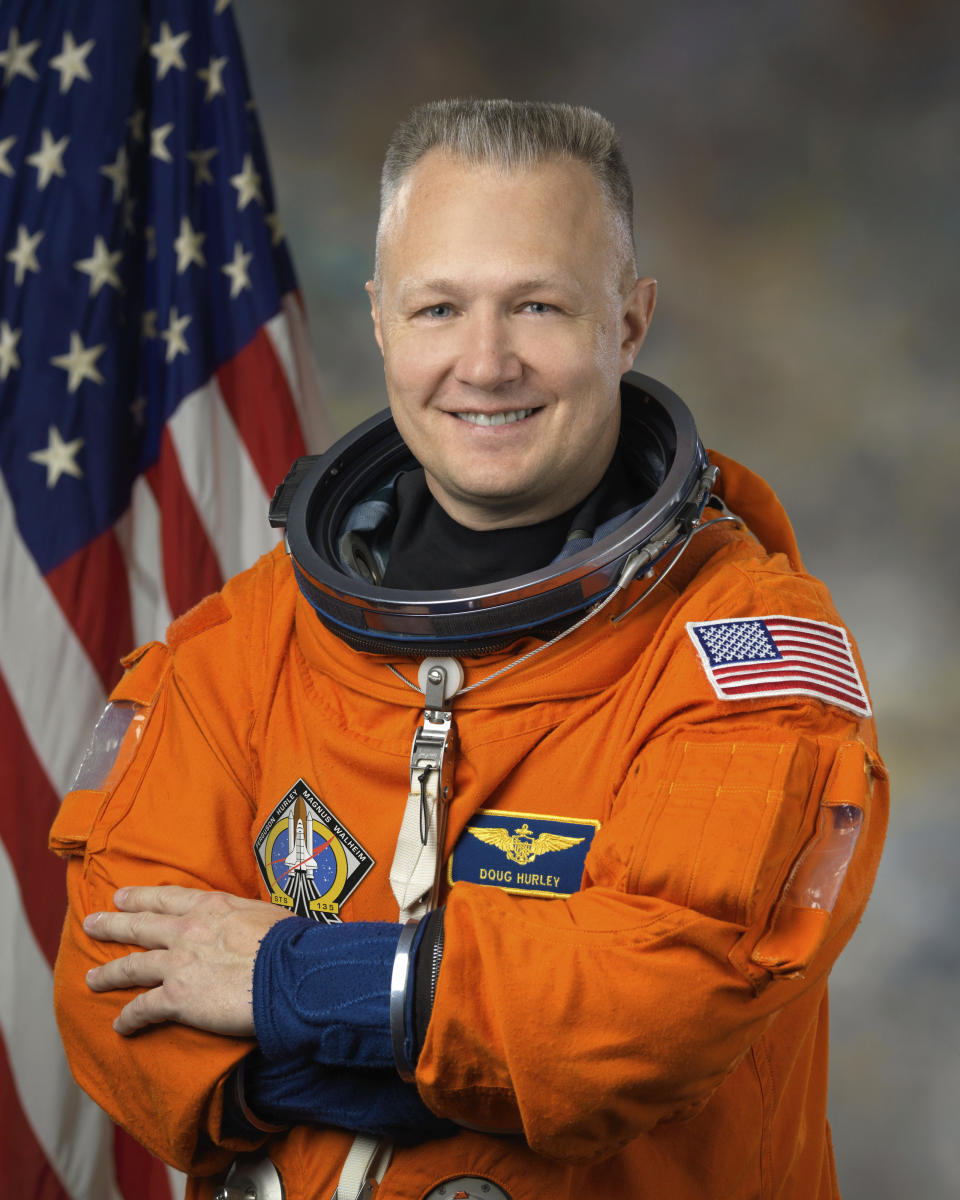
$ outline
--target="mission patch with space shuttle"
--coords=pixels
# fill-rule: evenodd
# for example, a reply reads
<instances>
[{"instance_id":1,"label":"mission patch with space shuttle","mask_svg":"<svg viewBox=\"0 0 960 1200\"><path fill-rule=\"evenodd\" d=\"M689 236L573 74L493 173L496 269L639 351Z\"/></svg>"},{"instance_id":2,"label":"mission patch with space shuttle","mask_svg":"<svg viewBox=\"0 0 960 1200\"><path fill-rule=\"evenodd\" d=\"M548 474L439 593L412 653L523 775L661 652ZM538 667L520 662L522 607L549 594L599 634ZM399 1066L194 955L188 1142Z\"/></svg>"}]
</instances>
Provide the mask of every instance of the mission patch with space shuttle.
<instances>
[{"instance_id":1,"label":"mission patch with space shuttle","mask_svg":"<svg viewBox=\"0 0 960 1200\"><path fill-rule=\"evenodd\" d=\"M294 914L329 923L340 923L339 909L373 866L375 861L354 836L329 810L303 779L299 779L285 795L264 823L254 843L258 865L273 902L291 910Z\"/></svg>"}]
</instances>

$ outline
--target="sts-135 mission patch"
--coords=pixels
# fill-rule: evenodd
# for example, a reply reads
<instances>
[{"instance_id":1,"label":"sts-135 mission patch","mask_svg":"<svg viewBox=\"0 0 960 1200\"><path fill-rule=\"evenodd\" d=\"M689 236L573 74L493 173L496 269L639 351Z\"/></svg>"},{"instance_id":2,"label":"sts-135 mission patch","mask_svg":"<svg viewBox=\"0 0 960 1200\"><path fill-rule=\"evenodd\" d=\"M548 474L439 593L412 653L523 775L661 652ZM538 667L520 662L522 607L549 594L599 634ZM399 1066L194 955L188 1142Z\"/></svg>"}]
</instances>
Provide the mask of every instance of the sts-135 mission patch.
<instances>
[{"instance_id":1,"label":"sts-135 mission patch","mask_svg":"<svg viewBox=\"0 0 960 1200\"><path fill-rule=\"evenodd\" d=\"M255 840L254 847L259 868L274 903L290 909L295 914L328 923L340 923L339 909L374 865L374 860L358 841L322 802L301 778L286 794L266 820Z\"/></svg>"}]
</instances>

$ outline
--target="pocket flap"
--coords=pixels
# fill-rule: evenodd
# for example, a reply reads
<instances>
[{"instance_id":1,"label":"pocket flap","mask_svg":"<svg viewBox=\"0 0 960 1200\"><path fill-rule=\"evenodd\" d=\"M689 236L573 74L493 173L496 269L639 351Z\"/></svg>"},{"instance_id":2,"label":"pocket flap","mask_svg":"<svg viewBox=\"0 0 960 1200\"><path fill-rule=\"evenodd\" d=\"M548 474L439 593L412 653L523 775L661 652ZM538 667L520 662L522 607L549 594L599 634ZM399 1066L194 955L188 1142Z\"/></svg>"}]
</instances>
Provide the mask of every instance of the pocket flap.
<instances>
[{"instance_id":1,"label":"pocket flap","mask_svg":"<svg viewBox=\"0 0 960 1200\"><path fill-rule=\"evenodd\" d=\"M62 802L49 834L49 848L61 857L83 854L98 815L107 797L107 791L90 789L79 789L67 793Z\"/></svg>"},{"instance_id":2,"label":"pocket flap","mask_svg":"<svg viewBox=\"0 0 960 1200\"><path fill-rule=\"evenodd\" d=\"M113 690L110 699L114 701L127 701L143 706L149 705L155 697L170 661L169 651L162 643L154 641L140 646L121 659L121 664L125 669L125 673Z\"/></svg>"}]
</instances>

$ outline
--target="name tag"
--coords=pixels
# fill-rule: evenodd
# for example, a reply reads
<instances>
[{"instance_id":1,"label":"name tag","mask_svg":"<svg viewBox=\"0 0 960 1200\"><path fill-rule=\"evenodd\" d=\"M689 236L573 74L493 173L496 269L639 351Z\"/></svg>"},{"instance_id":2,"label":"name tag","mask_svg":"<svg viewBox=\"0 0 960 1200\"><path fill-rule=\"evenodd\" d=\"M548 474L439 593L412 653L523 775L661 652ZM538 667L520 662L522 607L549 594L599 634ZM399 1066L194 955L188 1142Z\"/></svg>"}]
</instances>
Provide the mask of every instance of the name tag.
<instances>
[{"instance_id":1,"label":"name tag","mask_svg":"<svg viewBox=\"0 0 960 1200\"><path fill-rule=\"evenodd\" d=\"M499 887L515 894L565 898L580 890L586 857L594 836L600 825L599 821L480 809L470 820L457 842L448 860L447 875L448 883L469 882Z\"/></svg>"}]
</instances>

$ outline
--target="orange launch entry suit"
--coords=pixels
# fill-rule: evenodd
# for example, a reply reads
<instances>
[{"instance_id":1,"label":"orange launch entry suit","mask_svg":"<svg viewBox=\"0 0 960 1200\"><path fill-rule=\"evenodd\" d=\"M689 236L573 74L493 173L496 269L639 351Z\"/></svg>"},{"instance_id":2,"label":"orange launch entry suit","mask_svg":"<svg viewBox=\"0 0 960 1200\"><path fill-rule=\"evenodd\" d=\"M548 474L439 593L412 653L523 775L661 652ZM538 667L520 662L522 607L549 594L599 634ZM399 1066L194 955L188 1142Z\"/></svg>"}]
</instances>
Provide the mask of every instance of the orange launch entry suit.
<instances>
[{"instance_id":1,"label":"orange launch entry suit","mask_svg":"<svg viewBox=\"0 0 960 1200\"><path fill-rule=\"evenodd\" d=\"M762 479L715 454L720 471L719 493L748 528L722 524L696 537L676 571L622 623L612 621L651 581L637 581L599 616L530 662L452 703L459 747L444 849L454 859L480 809L512 836L544 817L593 831L580 887L567 897L550 896L551 856L500 855L495 879L445 885L444 956L415 1084L430 1109L465 1126L456 1136L395 1150L377 1197L422 1198L443 1181L468 1174L490 1180L515 1200L825 1198L839 1196L827 1122L827 973L860 918L875 874L886 822L887 789L872 722L845 706L799 693L731 700L718 695L687 624L777 614L841 626L825 587L804 572L786 514ZM374 860L339 912L344 921L395 921L398 908L387 879L407 792L409 752L424 700L386 668L389 661L415 683L417 661L356 652L324 628L299 592L287 558L279 548L171 626L167 647L155 642L133 653L112 699L134 703L138 717L104 786L68 794L52 833L52 847L67 858L70 903L56 975L57 1014L74 1073L87 1092L152 1151L193 1176L187 1196L209 1200L234 1154L256 1145L226 1141L220 1128L224 1083L254 1043L168 1023L122 1039L110 1025L129 993L92 993L84 984L85 971L124 950L86 937L80 922L128 884L178 884L270 899L253 844L276 805L301 779ZM261 1143L282 1174L287 1200L328 1199L352 1139L348 1132L302 1123ZM528 638L503 653L463 661L468 685L538 642ZM548 895L528 894L539 878Z\"/></svg>"}]
</instances>

